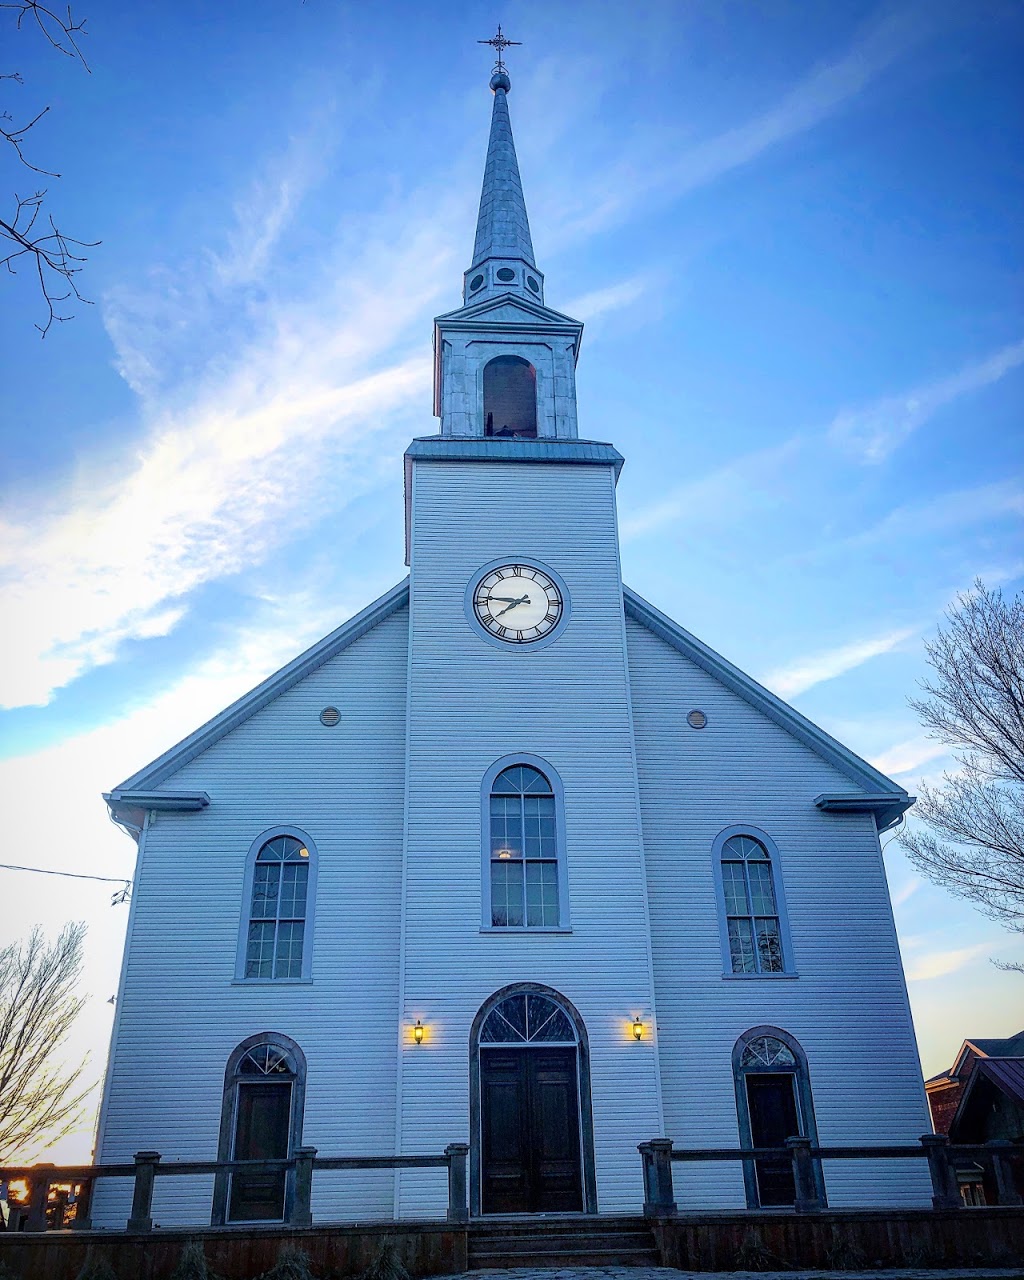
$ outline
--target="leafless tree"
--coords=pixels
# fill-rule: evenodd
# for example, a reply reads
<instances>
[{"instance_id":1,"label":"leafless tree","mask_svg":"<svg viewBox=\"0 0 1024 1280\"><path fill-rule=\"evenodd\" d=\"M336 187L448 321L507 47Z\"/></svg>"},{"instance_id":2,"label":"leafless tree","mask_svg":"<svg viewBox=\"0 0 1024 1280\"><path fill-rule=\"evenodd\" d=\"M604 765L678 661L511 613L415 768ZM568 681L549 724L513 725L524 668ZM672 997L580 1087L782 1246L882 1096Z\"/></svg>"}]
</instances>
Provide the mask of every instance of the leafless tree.
<instances>
[{"instance_id":1,"label":"leafless tree","mask_svg":"<svg viewBox=\"0 0 1024 1280\"><path fill-rule=\"evenodd\" d=\"M76 1089L86 1062L71 1067L63 1058L66 1038L86 999L75 994L82 967L83 923L68 923L50 946L37 926L25 941L13 943L0 950L0 1163L27 1158L42 1146L68 1133L77 1124L88 1089Z\"/></svg>"},{"instance_id":2,"label":"leafless tree","mask_svg":"<svg viewBox=\"0 0 1024 1280\"><path fill-rule=\"evenodd\" d=\"M980 910L1015 931L1024 933L1024 596L1005 602L1001 590L988 591L979 579L971 592L959 595L936 639L926 647L934 677L921 684L925 697L911 701L929 735L956 748L960 769L944 775L941 787L923 786L914 814L925 823L929 831L912 830L900 836L912 863L933 881L974 903ZM1024 971L1023 965L1004 966Z\"/></svg>"},{"instance_id":3,"label":"leafless tree","mask_svg":"<svg viewBox=\"0 0 1024 1280\"><path fill-rule=\"evenodd\" d=\"M38 187L30 194L13 193L13 211L0 221L0 265L15 275L18 266L29 263L36 274L47 312L46 324L36 326L44 337L55 321L61 322L71 318L61 305L72 299L90 305L90 301L80 293L76 279L86 258L82 250L100 243L82 241L60 231L51 213L42 210L48 189ZM80 62L87 72L91 71L79 43L85 32L85 20L75 21L69 5L65 16L37 0L1 0L0 10L14 11L16 29L35 28L56 52ZM48 106L33 115L26 115L19 124L7 109L0 111L0 139L8 144L17 164L34 174L57 179L61 174L34 163L25 153L29 134L51 110ZM0 73L0 80L23 84L22 76L17 72Z\"/></svg>"}]
</instances>

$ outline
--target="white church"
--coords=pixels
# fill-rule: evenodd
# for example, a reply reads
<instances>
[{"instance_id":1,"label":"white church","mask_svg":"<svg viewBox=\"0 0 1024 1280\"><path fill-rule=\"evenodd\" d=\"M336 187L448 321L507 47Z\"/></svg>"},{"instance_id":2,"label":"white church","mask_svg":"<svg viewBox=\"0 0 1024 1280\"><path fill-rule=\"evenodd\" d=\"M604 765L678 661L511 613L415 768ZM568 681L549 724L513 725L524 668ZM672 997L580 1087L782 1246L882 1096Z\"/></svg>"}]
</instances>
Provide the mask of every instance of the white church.
<instances>
[{"instance_id":1,"label":"white church","mask_svg":"<svg viewBox=\"0 0 1024 1280\"><path fill-rule=\"evenodd\" d=\"M549 306L534 254L509 118L509 76L499 62L475 243L459 306L434 320L436 432L412 440L404 460L408 577L284 668L105 796L113 817L138 836L138 865L95 1159L119 1163L148 1148L168 1162L288 1157L305 1145L325 1156L438 1154L451 1142L469 1143L469 1214L635 1214L644 1202L638 1144L663 1135L682 1147L777 1146L798 1133L824 1145L915 1144L930 1125L879 840L913 802L906 792L629 589L620 576L615 487L624 458L577 422L575 375L583 325ZM444 1218L448 1194L442 1170L379 1170L314 1178L314 1222ZM293 1189L284 1175L158 1178L154 1214L162 1225L282 1220ZM676 1165L675 1194L681 1211L794 1205L794 1178L785 1160ZM816 1164L819 1191L831 1207L929 1204L924 1162L859 1160ZM93 1209L96 1226L123 1226L131 1183L101 1182Z\"/></svg>"}]
</instances>

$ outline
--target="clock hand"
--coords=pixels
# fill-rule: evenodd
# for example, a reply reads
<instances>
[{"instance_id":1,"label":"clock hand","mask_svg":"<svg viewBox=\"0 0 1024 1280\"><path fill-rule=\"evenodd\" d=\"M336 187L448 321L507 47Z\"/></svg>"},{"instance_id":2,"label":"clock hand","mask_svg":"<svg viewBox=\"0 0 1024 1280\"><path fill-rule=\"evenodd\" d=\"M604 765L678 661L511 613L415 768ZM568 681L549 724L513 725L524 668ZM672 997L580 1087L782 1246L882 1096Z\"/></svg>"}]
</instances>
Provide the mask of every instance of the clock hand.
<instances>
[{"instance_id":1,"label":"clock hand","mask_svg":"<svg viewBox=\"0 0 1024 1280\"><path fill-rule=\"evenodd\" d=\"M500 597L492 595L487 597L487 601L497 601L505 603L511 603L513 604L521 602L521 600L508 597Z\"/></svg>"},{"instance_id":2,"label":"clock hand","mask_svg":"<svg viewBox=\"0 0 1024 1280\"><path fill-rule=\"evenodd\" d=\"M495 618L502 616L506 612L520 604L524 603L530 603L529 596L524 596L515 600L510 603L502 610L495 614Z\"/></svg>"}]
</instances>

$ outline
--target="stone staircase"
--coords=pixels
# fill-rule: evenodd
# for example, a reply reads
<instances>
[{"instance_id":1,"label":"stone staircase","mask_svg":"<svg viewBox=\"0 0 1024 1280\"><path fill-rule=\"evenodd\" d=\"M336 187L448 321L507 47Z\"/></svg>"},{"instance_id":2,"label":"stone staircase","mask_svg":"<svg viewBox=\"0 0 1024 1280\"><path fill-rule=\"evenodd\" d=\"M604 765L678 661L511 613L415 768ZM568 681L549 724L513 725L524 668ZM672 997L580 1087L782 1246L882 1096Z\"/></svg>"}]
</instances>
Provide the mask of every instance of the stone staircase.
<instances>
[{"instance_id":1,"label":"stone staircase","mask_svg":"<svg viewBox=\"0 0 1024 1280\"><path fill-rule=\"evenodd\" d=\"M660 1258L650 1225L643 1217L606 1217L576 1214L572 1215L516 1216L496 1217L470 1223L468 1237L468 1265L471 1270L523 1267L556 1269L578 1266L660 1266Z\"/></svg>"}]
</instances>

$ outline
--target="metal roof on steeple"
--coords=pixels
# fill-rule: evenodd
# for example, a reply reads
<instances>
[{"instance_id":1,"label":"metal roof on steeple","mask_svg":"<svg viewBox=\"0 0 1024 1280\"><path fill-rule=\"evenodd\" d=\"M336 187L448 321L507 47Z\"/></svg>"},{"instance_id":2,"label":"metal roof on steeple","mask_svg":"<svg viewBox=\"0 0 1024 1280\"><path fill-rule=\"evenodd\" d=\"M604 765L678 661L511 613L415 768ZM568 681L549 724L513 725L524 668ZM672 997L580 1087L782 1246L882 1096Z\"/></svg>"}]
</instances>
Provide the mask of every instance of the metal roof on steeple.
<instances>
[{"instance_id":1,"label":"metal roof on steeple","mask_svg":"<svg viewBox=\"0 0 1024 1280\"><path fill-rule=\"evenodd\" d=\"M507 104L507 92L511 85L506 71L496 71L491 80L494 97L489 141L477 225L473 259L474 267L491 258L519 259L535 267L533 247Z\"/></svg>"}]
</instances>

